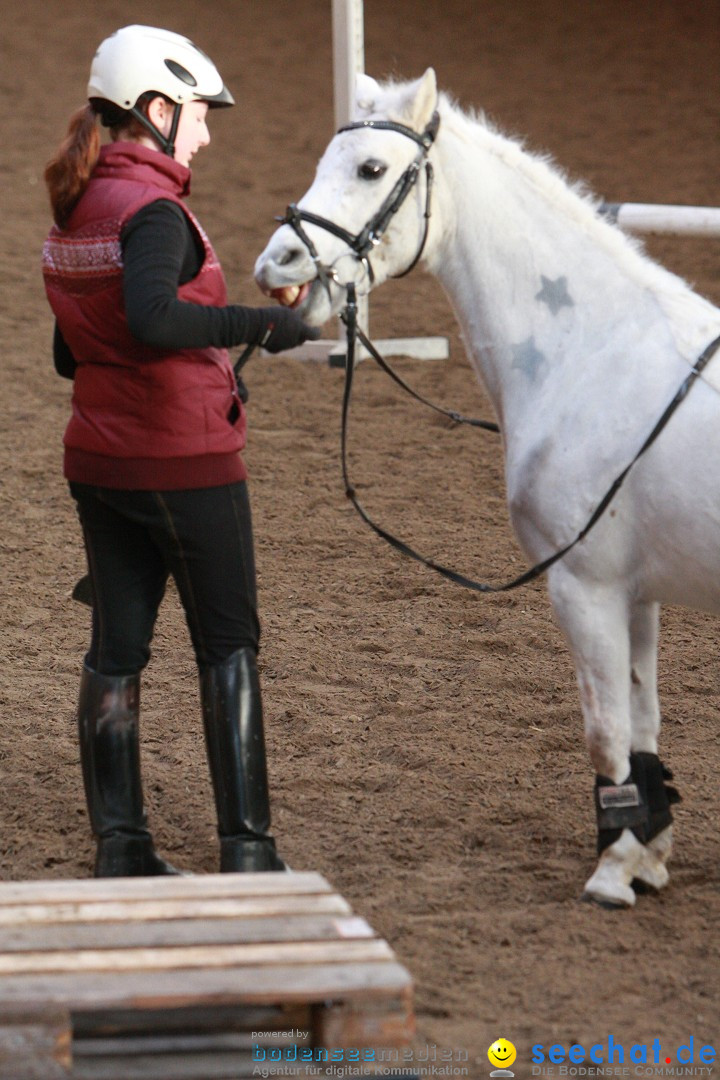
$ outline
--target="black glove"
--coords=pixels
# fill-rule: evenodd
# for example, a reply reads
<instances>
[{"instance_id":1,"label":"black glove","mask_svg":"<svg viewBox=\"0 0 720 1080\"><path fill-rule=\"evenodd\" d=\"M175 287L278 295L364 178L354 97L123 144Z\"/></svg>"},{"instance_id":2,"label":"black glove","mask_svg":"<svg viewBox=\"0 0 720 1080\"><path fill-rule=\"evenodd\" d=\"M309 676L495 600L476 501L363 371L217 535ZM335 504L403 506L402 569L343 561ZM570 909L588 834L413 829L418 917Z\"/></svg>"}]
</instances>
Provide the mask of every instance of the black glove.
<instances>
[{"instance_id":1,"label":"black glove","mask_svg":"<svg viewBox=\"0 0 720 1080\"><path fill-rule=\"evenodd\" d=\"M258 339L258 344L267 351L271 353L279 353L299 345L308 340L317 340L320 335L320 329L308 326L297 313L289 308L279 306L259 309L264 318L265 324Z\"/></svg>"}]
</instances>

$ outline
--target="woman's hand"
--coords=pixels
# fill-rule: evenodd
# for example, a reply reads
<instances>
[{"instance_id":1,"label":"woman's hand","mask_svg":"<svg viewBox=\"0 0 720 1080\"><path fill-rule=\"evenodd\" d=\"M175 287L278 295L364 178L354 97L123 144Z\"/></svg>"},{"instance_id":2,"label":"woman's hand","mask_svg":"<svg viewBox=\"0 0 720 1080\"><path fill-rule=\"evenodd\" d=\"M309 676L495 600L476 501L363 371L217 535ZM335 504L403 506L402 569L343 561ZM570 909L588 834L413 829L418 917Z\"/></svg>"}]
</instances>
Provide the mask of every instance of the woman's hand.
<instances>
[{"instance_id":1,"label":"woman's hand","mask_svg":"<svg viewBox=\"0 0 720 1080\"><path fill-rule=\"evenodd\" d=\"M297 313L289 308L278 306L260 309L261 314L265 317L265 324L258 339L258 344L267 351L271 353L279 353L299 345L308 340L317 340L320 335L320 329L307 325Z\"/></svg>"}]
</instances>

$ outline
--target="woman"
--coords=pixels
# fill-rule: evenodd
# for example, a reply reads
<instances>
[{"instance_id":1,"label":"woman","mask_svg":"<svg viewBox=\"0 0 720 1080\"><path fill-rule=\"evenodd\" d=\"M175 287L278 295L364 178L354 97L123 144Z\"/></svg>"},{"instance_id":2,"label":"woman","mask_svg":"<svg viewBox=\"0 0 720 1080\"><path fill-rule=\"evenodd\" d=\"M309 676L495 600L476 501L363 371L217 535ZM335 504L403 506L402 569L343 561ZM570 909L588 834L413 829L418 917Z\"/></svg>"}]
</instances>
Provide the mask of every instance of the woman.
<instances>
[{"instance_id":1,"label":"woman","mask_svg":"<svg viewBox=\"0 0 720 1080\"><path fill-rule=\"evenodd\" d=\"M199 670L205 736L217 810L221 871L284 870L271 836L261 701L256 662L259 638L251 521L241 450L245 441L245 413L226 348L256 342L271 352L282 351L317 335L290 309L228 305L222 271L209 240L185 204L190 184L190 160L209 140L207 110L235 104L214 65L191 41L175 33L144 26L127 26L102 42L93 60L88 89L89 104L72 117L67 138L45 172L56 223L44 246L43 265L47 295L56 318L54 357L58 373L74 379L72 414L65 435L65 475L76 503L85 540L93 605L92 636L82 675L78 716L82 768L91 825L97 840L96 876L143 876L178 873L155 853L143 806L138 733L140 671L147 665L155 621L169 574L173 576L182 601ZM97 120L110 129L112 142L101 147Z\"/></svg>"}]
</instances>

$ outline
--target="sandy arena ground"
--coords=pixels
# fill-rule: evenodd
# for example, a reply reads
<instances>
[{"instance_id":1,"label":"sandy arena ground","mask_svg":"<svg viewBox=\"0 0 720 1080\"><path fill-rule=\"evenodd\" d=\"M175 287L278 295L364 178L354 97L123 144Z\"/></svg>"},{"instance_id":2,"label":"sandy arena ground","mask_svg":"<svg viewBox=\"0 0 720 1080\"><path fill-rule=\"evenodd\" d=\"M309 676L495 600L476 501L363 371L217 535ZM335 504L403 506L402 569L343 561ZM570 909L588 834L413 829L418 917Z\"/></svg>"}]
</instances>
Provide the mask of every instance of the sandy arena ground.
<instances>
[{"instance_id":1,"label":"sandy arena ground","mask_svg":"<svg viewBox=\"0 0 720 1080\"><path fill-rule=\"evenodd\" d=\"M720 971L716 622L676 609L664 612L660 680L665 719L663 749L682 791L670 888L623 914L577 903L595 859L592 785L571 665L541 583L510 595L484 598L451 586L396 555L366 530L343 497L337 458L341 372L281 357L251 362L248 442L264 629L262 660L276 836L293 868L321 871L393 946L416 980L419 1043L466 1049L478 1077L488 1074L487 1046L501 1034L518 1046L517 1076L529 1076L532 1043L615 1041L717 1044ZM286 204L303 193L332 130L330 2L155 0L69 0L62 4L26 0L3 13L0 83L3 94L0 410L0 544L4 600L0 625L0 875L7 880L87 876L92 856L75 741L74 706L89 614L68 597L84 566L78 530L61 473L61 444L70 391L50 367L51 322L39 271L39 252L50 220L41 173L83 91L95 43L122 24L151 21L189 34L215 58L240 107L213 120L214 143L196 162L192 206L217 244L234 301L262 303L252 280L253 263ZM553 157L607 200L717 204L720 5L716 0L443 0L365 0L366 67L370 74L415 77L432 63L444 88ZM436 556L471 573L505 580L525 564L508 526L497 441L423 412L367 363L360 370L353 413L353 471L368 509ZM193 659L178 603L168 595L144 686L143 740L147 802L160 850L196 873L215 869L216 850ZM490 410L465 359L449 304L434 281L419 271L375 294L371 325L375 336L448 335L452 356L447 363L399 362L421 392L473 416ZM650 252L720 303L720 243L667 237L649 242Z\"/></svg>"}]
</instances>

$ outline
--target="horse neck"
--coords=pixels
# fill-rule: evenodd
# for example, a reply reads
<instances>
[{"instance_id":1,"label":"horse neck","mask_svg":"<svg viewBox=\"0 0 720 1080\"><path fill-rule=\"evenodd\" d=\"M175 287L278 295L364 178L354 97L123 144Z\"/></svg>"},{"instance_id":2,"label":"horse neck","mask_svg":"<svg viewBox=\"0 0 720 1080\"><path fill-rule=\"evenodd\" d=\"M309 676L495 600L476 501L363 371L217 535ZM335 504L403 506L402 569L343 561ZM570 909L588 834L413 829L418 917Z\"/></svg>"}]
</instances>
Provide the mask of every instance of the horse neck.
<instances>
[{"instance_id":1,"label":"horse neck","mask_svg":"<svg viewBox=\"0 0 720 1080\"><path fill-rule=\"evenodd\" d=\"M519 145L471 120L451 114L444 116L437 145L436 182L437 234L427 254L428 268L439 278L455 308L470 355L490 395L504 427L525 420L542 395L555 396L563 382L563 367L594 351L607 332L608 312L628 312L631 329L657 318L657 302L647 295L652 266L620 232L597 220L593 207L542 161L526 154ZM605 370L605 379L612 378L612 371Z\"/></svg>"}]
</instances>

